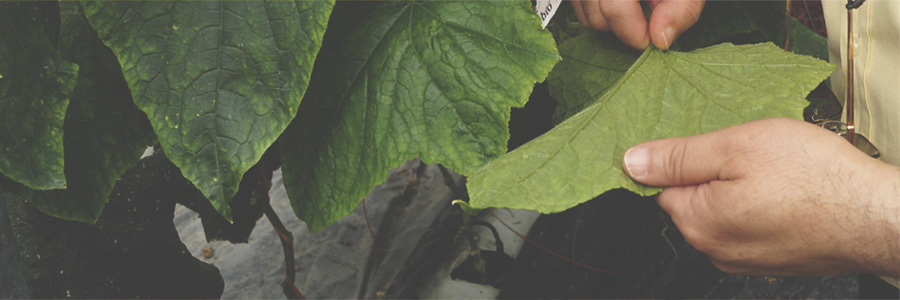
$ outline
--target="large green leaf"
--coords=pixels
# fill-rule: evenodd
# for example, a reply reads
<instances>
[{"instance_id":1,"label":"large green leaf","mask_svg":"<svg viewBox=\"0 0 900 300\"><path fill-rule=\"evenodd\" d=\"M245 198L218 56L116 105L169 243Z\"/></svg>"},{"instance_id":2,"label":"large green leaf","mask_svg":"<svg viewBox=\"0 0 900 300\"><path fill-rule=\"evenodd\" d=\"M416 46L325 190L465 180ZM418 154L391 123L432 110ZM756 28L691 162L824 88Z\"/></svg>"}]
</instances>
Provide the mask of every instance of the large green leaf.
<instances>
[{"instance_id":1,"label":"large green leaf","mask_svg":"<svg viewBox=\"0 0 900 300\"><path fill-rule=\"evenodd\" d=\"M553 118L554 123L558 123L579 112L595 100L617 81L638 57L639 53L624 45L610 33L591 32L579 30L580 26L573 24L556 24L558 28L556 32L560 53L563 59L547 77L551 94L559 103ZM698 22L677 39L674 49L691 50L709 46L740 34L752 34L741 39L756 42L770 41L782 46L784 41L784 1L713 1L706 4ZM792 18L790 50L795 53L808 55L824 60L828 59L826 40L797 21Z\"/></svg>"},{"instance_id":2,"label":"large green leaf","mask_svg":"<svg viewBox=\"0 0 900 300\"><path fill-rule=\"evenodd\" d=\"M619 81L590 107L561 123L552 130L490 163L469 177L468 184L472 208L503 207L534 210L545 213L558 212L586 201L608 190L623 187L643 195L653 195L661 189L639 184L630 179L621 168L621 157L628 148L637 143L662 138L691 135L715 130L756 119L771 117L786 117L801 118L805 102L804 96L830 74L833 67L823 61L786 52L771 44L735 46L730 44L723 44L688 53L664 52L654 48L648 49Z\"/></svg>"},{"instance_id":3,"label":"large green leaf","mask_svg":"<svg viewBox=\"0 0 900 300\"><path fill-rule=\"evenodd\" d=\"M3 1L0 5L0 76L0 172L12 179L34 189L46 189L65 188L63 145L63 124L69 95L75 87L78 66L61 58L56 45L59 21L58 9L55 2L25 2Z\"/></svg>"},{"instance_id":4,"label":"large green leaf","mask_svg":"<svg viewBox=\"0 0 900 300\"><path fill-rule=\"evenodd\" d=\"M368 14L341 13L337 8L333 18L335 22L362 17L366 18L356 29L339 36L328 34L326 42L329 46L317 63L310 91L304 100L298 117L280 140L285 184L296 214L308 224L311 230L321 229L352 210L374 185L383 182L390 168L416 156L429 163L441 163L463 174L468 174L506 151L510 108L521 106L526 102L535 82L541 81L559 59L551 34L540 27L540 22L527 1L432 1L382 4Z\"/></svg>"},{"instance_id":5,"label":"large green leaf","mask_svg":"<svg viewBox=\"0 0 900 300\"><path fill-rule=\"evenodd\" d=\"M559 123L582 110L594 100L598 98L622 76L636 60L640 56L639 52L621 43L616 36L610 33L590 32L576 37L567 39L559 45L559 51L563 60L556 65L549 75L547 79L551 96L556 99L559 103L553 116L553 123Z\"/></svg>"},{"instance_id":6,"label":"large green leaf","mask_svg":"<svg viewBox=\"0 0 900 300\"><path fill-rule=\"evenodd\" d=\"M147 115L166 154L203 193L224 216L230 217L228 202L236 192L243 173L256 163L267 148L271 145L293 118L307 87L313 63L319 49L333 2L329 0L265 1L92 1L84 2L87 18L105 43L117 56L135 102Z\"/></svg>"},{"instance_id":7,"label":"large green leaf","mask_svg":"<svg viewBox=\"0 0 900 300\"><path fill-rule=\"evenodd\" d=\"M145 114L135 107L115 56L100 40L85 20L77 2L60 2L61 23L60 47L65 53L65 58L79 64L78 82L71 96L64 125L65 173L68 184L66 190L35 191L27 199L41 211L55 217L85 222L95 222L100 215L117 178L137 162L146 147L154 142L153 131Z\"/></svg>"}]
</instances>

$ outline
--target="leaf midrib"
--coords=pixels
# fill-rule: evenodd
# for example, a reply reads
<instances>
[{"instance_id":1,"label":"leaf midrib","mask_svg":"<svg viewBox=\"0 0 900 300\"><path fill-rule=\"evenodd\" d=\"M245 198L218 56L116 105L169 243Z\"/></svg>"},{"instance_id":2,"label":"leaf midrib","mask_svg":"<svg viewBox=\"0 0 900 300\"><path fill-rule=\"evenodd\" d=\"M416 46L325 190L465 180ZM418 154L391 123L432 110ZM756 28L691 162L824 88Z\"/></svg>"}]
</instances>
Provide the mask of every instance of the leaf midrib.
<instances>
[{"instance_id":1,"label":"leaf midrib","mask_svg":"<svg viewBox=\"0 0 900 300\"><path fill-rule=\"evenodd\" d=\"M395 19L391 22L389 27L385 30L383 35L379 39L377 44L367 53L363 62L360 66L354 73L349 82L341 92L341 97L334 114L330 118L332 122L336 122L338 118L345 106L345 102L348 97L350 89L359 79L360 74L367 68L373 55L382 45L389 32L397 25L398 21L406 12L412 4L406 4L400 12L397 13ZM353 35L346 35L345 39Z\"/></svg>"},{"instance_id":2,"label":"leaf midrib","mask_svg":"<svg viewBox=\"0 0 900 300\"><path fill-rule=\"evenodd\" d=\"M217 55L215 96L213 100L213 109L216 113L214 116L214 125L215 139L218 139L220 133L219 130L219 119L218 115L219 109L219 93L221 84L222 62L222 41L224 29L225 0L220 0L219 29L217 44ZM220 178L220 167L219 153L222 149L218 146L218 142L214 140L213 144L217 145L214 152L215 172L215 178ZM228 209L227 199L225 199L224 188L223 184L214 185L219 191L220 196L224 202L224 209Z\"/></svg>"},{"instance_id":3,"label":"leaf midrib","mask_svg":"<svg viewBox=\"0 0 900 300\"><path fill-rule=\"evenodd\" d=\"M520 186L524 180L530 178L536 171L540 169L559 153L562 149L583 132L585 127L597 116L602 109L598 108L583 122L579 126L575 132L566 139L565 143L560 143L558 147L547 156L538 166L534 168L527 174L517 179L515 185L511 185L501 194L505 194L515 186ZM646 60L651 54L659 50L651 46L645 51L625 73L594 106L605 106L610 100L620 89L624 84ZM490 163L482 168L485 169L490 168ZM583 111L575 115L586 112Z\"/></svg>"}]
</instances>

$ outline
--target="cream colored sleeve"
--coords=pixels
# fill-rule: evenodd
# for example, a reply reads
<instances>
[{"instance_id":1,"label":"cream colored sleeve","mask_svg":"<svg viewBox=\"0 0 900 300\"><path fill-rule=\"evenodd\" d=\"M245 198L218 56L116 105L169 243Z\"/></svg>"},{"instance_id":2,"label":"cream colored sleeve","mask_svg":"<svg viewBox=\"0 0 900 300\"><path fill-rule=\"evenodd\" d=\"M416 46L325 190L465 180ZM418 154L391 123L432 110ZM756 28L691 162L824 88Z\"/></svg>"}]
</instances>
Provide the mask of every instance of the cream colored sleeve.
<instances>
[{"instance_id":1,"label":"cream colored sleeve","mask_svg":"<svg viewBox=\"0 0 900 300\"><path fill-rule=\"evenodd\" d=\"M854 88L855 124L858 132L867 137L881 152L883 161L895 165L900 165L900 0L868 0L854 12L853 39L854 51ZM822 0L828 34L828 44L831 63L839 66L831 76L832 88L841 101L845 98L846 88L847 30L847 19L846 0Z\"/></svg>"},{"instance_id":2,"label":"cream colored sleeve","mask_svg":"<svg viewBox=\"0 0 900 300\"><path fill-rule=\"evenodd\" d=\"M868 0L855 11L852 37L854 50L854 106L857 131L867 137L881 152L883 161L895 165L900 165L900 0ZM823 0L823 5L828 35L828 42L830 61L839 66L831 76L833 90L841 101L846 97L847 47L847 11L845 7L847 0ZM881 277L887 282L899 287L897 278Z\"/></svg>"}]
</instances>

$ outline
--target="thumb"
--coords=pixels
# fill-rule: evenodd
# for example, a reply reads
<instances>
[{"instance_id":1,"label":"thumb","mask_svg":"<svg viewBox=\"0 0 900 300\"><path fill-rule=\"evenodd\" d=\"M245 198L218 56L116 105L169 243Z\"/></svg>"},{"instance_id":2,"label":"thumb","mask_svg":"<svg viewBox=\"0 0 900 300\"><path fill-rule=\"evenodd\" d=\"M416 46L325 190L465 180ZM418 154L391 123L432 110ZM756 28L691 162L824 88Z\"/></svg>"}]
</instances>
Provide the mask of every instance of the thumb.
<instances>
[{"instance_id":1,"label":"thumb","mask_svg":"<svg viewBox=\"0 0 900 300\"><path fill-rule=\"evenodd\" d=\"M706 0L660 0L654 7L649 25L650 36L651 40L656 47L660 49L665 50L669 48L678 36L688 29L698 21Z\"/></svg>"},{"instance_id":2,"label":"thumb","mask_svg":"<svg viewBox=\"0 0 900 300\"><path fill-rule=\"evenodd\" d=\"M653 186L676 186L693 185L716 180L724 180L721 175L723 168L736 151L730 151L729 146L727 132L717 131L700 135L659 140L652 141L636 145L626 151L623 160L623 167L627 174L635 180L642 183Z\"/></svg>"}]
</instances>

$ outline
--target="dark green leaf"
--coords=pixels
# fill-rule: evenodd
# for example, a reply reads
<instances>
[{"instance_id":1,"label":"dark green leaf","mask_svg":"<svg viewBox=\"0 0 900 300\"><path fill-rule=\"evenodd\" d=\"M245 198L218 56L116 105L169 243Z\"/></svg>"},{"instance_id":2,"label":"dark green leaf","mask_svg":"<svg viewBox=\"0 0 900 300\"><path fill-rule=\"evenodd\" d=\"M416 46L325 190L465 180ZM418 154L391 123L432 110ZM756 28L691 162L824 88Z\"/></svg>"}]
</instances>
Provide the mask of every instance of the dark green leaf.
<instances>
[{"instance_id":1,"label":"dark green leaf","mask_svg":"<svg viewBox=\"0 0 900 300\"><path fill-rule=\"evenodd\" d=\"M258 161L266 149L271 145L293 118L306 88L332 6L333 1L217 1L168 1L164 2L112 1L90 1L84 3L86 16L104 42L117 56L137 106L146 113L166 154L199 189L210 199L217 210L227 217L231 215L228 203L237 190L242 174Z\"/></svg>"},{"instance_id":2,"label":"dark green leaf","mask_svg":"<svg viewBox=\"0 0 900 300\"><path fill-rule=\"evenodd\" d=\"M545 213L558 212L586 201L610 189L625 188L643 195L656 194L660 188L641 185L633 181L622 171L621 157L628 148L638 143L661 138L692 135L712 131L752 120L770 117L785 117L802 118L802 112L807 103L803 97L832 72L833 66L814 58L788 53L771 44L743 45L722 44L688 53L664 52L654 48L648 49L614 86L591 106L563 122L550 131L513 151L493 161L469 177L467 186L471 197L470 208L502 207L534 210Z\"/></svg>"},{"instance_id":3,"label":"dark green leaf","mask_svg":"<svg viewBox=\"0 0 900 300\"><path fill-rule=\"evenodd\" d=\"M463 174L468 174L506 151L510 108L522 106L527 100L534 83L542 80L558 59L551 34L540 27L540 22L527 1L435 1L425 2L385 3L373 11L358 29L344 36L327 35L326 44L332 45L318 61L310 91L301 106L300 114L281 139L285 185L296 213L313 230L321 229L352 210L374 185L383 182L390 168L416 156L429 163L441 163ZM336 9L334 22L342 22L346 18L358 18L360 14L343 14Z\"/></svg>"},{"instance_id":4,"label":"dark green leaf","mask_svg":"<svg viewBox=\"0 0 900 300\"><path fill-rule=\"evenodd\" d=\"M826 38L811 30L795 19L791 18L791 39L789 47L789 51L799 54L808 55L820 59L825 60L829 59L827 40Z\"/></svg>"},{"instance_id":5,"label":"dark green leaf","mask_svg":"<svg viewBox=\"0 0 900 300\"><path fill-rule=\"evenodd\" d=\"M678 50L687 51L710 46L719 43L725 38L736 35L756 31L755 20L743 10L750 9L763 9L765 13L772 13L784 15L784 1L707 1L697 22L680 36L675 42L675 46Z\"/></svg>"},{"instance_id":6,"label":"dark green leaf","mask_svg":"<svg viewBox=\"0 0 900 300\"><path fill-rule=\"evenodd\" d=\"M55 217L86 222L95 222L100 215L117 178L137 162L146 147L154 142L153 132L146 115L135 106L116 59L110 50L102 44L96 34L87 23L76 2L60 2L61 18L60 48L66 53L66 58L79 65L78 82L71 97L64 124L65 172L68 186L66 190L36 191L27 199L43 212Z\"/></svg>"},{"instance_id":7,"label":"dark green leaf","mask_svg":"<svg viewBox=\"0 0 900 300\"><path fill-rule=\"evenodd\" d=\"M708 1L705 6L698 22L678 38L677 43L681 50L690 50L708 46L718 43L731 36L748 33L758 33L763 38L752 42L772 42L780 47L784 47L785 21L785 1ZM809 29L794 19L790 17L791 29L789 50L798 54L808 55L824 60L828 59L827 44L826 39Z\"/></svg>"},{"instance_id":8,"label":"dark green leaf","mask_svg":"<svg viewBox=\"0 0 900 300\"><path fill-rule=\"evenodd\" d=\"M12 179L34 189L48 189L65 188L63 145L63 124L70 93L75 88L78 66L61 58L55 41L58 35L59 15L56 2L24 2L2 1L0 5L0 79L0 172Z\"/></svg>"}]
</instances>

